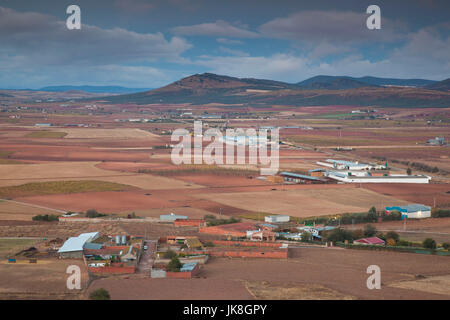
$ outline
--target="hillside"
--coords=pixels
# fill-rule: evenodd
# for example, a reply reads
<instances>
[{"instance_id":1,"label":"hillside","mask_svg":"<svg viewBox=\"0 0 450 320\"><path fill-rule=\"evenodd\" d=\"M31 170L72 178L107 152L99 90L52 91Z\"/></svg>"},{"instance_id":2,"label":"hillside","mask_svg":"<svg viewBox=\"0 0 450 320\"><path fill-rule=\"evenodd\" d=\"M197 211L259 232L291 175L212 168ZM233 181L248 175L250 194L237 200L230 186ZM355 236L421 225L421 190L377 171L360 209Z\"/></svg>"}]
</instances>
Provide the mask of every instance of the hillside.
<instances>
[{"instance_id":1,"label":"hillside","mask_svg":"<svg viewBox=\"0 0 450 320\"><path fill-rule=\"evenodd\" d=\"M431 85L436 82L432 80L418 79L404 79L382 78L367 76L358 78L345 76L328 76L320 75L305 80L296 84L302 87L313 89L346 89L363 87L374 86L392 86L415 87L424 87L427 85Z\"/></svg>"},{"instance_id":2,"label":"hillside","mask_svg":"<svg viewBox=\"0 0 450 320\"><path fill-rule=\"evenodd\" d=\"M450 93L413 87L386 87L371 85L346 77L335 77L327 79L321 78L296 84L292 84L269 80L230 77L207 73L190 76L158 89L139 93L105 97L103 100L113 103L130 103L145 104L164 103L171 104L188 103L200 105L211 103L236 104L244 104L264 107L270 105L303 105L307 106L322 105L388 106L393 107L450 107Z\"/></svg>"},{"instance_id":3,"label":"hillside","mask_svg":"<svg viewBox=\"0 0 450 320\"><path fill-rule=\"evenodd\" d=\"M425 87L428 89L432 90L449 91L450 89L450 78L447 79L439 82L436 82Z\"/></svg>"}]
</instances>

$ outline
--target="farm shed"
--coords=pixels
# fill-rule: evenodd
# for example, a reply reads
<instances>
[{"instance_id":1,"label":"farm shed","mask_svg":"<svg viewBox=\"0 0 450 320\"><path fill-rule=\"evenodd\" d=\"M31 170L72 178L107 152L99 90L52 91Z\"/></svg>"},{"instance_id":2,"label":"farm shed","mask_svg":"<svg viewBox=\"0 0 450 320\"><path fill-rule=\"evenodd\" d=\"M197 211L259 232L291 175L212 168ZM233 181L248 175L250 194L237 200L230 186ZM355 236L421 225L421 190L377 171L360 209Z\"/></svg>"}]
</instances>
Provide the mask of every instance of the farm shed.
<instances>
[{"instance_id":1,"label":"farm shed","mask_svg":"<svg viewBox=\"0 0 450 320\"><path fill-rule=\"evenodd\" d=\"M62 258L83 258L83 253L84 245L88 242L94 240L99 236L99 232L93 232L91 233L83 233L76 237L72 237L68 239L58 251L59 256Z\"/></svg>"},{"instance_id":2,"label":"farm shed","mask_svg":"<svg viewBox=\"0 0 450 320\"><path fill-rule=\"evenodd\" d=\"M281 172L280 174L283 178L285 182L302 183L325 183L326 181L327 180L317 177L304 175L295 173L287 172Z\"/></svg>"}]
</instances>

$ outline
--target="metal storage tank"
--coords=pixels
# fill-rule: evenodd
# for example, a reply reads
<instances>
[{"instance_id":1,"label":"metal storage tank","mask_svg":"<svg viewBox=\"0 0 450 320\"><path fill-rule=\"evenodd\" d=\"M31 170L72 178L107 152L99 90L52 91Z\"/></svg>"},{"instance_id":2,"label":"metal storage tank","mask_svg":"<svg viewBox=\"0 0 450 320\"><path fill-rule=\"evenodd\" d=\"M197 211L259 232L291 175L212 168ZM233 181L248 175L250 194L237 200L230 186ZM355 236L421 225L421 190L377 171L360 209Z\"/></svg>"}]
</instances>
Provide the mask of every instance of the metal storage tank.
<instances>
[{"instance_id":1,"label":"metal storage tank","mask_svg":"<svg viewBox=\"0 0 450 320\"><path fill-rule=\"evenodd\" d=\"M120 235L118 235L117 234L116 239L115 241L117 245L120 245Z\"/></svg>"},{"instance_id":2,"label":"metal storage tank","mask_svg":"<svg viewBox=\"0 0 450 320\"><path fill-rule=\"evenodd\" d=\"M127 242L126 239L126 235L122 235L122 243L124 246Z\"/></svg>"}]
</instances>

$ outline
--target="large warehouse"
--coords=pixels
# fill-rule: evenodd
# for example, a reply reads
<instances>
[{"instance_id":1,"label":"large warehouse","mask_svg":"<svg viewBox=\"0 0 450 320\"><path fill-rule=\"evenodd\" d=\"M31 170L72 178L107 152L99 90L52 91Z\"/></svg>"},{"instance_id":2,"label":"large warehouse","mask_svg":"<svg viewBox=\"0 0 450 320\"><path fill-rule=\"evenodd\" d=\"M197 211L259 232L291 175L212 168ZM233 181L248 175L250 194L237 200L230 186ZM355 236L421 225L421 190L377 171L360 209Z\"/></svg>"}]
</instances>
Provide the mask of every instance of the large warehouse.
<instances>
[{"instance_id":1,"label":"large warehouse","mask_svg":"<svg viewBox=\"0 0 450 320\"><path fill-rule=\"evenodd\" d=\"M402 217L418 219L431 217L431 207L420 204L410 204L406 206L398 206L386 207L384 211L388 214L393 211L397 211L402 213Z\"/></svg>"},{"instance_id":2,"label":"large warehouse","mask_svg":"<svg viewBox=\"0 0 450 320\"><path fill-rule=\"evenodd\" d=\"M365 176L350 174L352 173L338 172L333 171L327 173L327 177L339 181L349 183L420 183L425 184L430 182L431 177L424 175L395 175L381 176L363 175Z\"/></svg>"}]
</instances>

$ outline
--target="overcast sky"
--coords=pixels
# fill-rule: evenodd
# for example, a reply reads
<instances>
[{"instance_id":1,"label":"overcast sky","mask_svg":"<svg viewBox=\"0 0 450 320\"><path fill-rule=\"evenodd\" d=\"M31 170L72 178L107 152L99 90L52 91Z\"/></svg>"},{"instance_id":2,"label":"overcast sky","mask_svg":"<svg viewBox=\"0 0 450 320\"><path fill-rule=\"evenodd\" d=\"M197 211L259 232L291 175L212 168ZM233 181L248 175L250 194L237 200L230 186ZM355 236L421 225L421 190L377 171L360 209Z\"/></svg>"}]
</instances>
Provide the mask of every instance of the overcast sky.
<instances>
[{"instance_id":1,"label":"overcast sky","mask_svg":"<svg viewBox=\"0 0 450 320\"><path fill-rule=\"evenodd\" d=\"M142 88L155 88L195 73L211 72L230 76L264 78L290 82L297 82L316 75L374 76L400 78L422 78L440 80L450 77L450 0L373 1L357 0L302 1L232 0L174 0L46 1L0 0L0 88L38 88L50 85L117 85ZM81 7L82 30L68 30L66 26L66 9L72 3ZM381 7L381 30L368 30L366 26L366 9L372 3Z\"/></svg>"}]
</instances>

